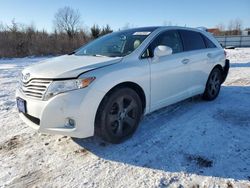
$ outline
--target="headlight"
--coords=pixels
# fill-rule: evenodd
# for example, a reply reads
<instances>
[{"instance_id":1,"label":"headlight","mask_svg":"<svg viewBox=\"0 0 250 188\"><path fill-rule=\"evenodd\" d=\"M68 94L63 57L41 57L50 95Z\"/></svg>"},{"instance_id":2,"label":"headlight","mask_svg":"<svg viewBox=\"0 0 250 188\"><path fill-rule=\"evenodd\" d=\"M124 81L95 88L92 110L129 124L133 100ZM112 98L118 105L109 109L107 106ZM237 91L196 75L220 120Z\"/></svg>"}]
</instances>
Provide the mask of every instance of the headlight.
<instances>
[{"instance_id":1,"label":"headlight","mask_svg":"<svg viewBox=\"0 0 250 188\"><path fill-rule=\"evenodd\" d=\"M47 100L56 95L60 93L61 93L78 89L84 88L91 84L95 79L95 77L89 77L87 78L73 79L69 80L55 81L51 83L46 92L44 98L44 100Z\"/></svg>"}]
</instances>

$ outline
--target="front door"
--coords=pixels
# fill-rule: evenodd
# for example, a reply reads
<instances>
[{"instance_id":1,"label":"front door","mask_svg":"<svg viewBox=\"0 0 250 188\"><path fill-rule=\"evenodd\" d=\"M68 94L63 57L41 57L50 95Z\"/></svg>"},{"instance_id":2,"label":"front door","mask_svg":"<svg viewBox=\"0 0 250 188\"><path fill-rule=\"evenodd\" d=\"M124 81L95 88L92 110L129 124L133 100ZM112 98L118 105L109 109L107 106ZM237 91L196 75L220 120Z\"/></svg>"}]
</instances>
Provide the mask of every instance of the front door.
<instances>
[{"instance_id":1,"label":"front door","mask_svg":"<svg viewBox=\"0 0 250 188\"><path fill-rule=\"evenodd\" d=\"M178 31L173 30L169 30L162 33L158 36L156 38L149 46L148 51L151 58L149 58L150 63L151 79L151 111L155 110L183 99L189 96L190 81L189 64L189 60L184 56L182 42L180 37ZM172 48L173 54L165 56L159 57L160 58L153 57L153 52L155 48L160 45L164 45Z\"/></svg>"}]
</instances>

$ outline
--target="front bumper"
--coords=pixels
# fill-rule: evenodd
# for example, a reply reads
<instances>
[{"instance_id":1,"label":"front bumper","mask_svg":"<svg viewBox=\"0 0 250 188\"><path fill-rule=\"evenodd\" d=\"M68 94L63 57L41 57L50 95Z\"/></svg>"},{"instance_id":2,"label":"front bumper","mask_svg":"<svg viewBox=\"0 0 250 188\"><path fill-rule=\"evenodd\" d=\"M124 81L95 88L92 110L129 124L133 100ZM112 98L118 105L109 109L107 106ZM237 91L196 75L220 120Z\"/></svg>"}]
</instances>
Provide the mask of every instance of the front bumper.
<instances>
[{"instance_id":1,"label":"front bumper","mask_svg":"<svg viewBox=\"0 0 250 188\"><path fill-rule=\"evenodd\" d=\"M26 104L27 114L19 113L21 119L27 124L40 132L45 133L65 135L66 136L82 138L89 137L94 135L94 124L96 112L99 105L105 93L101 91L91 91L87 88L63 93L55 96L50 99L51 100L45 101L30 98L23 94L23 93L17 89L16 96L26 100ZM75 126L69 128L66 123L69 118L74 120Z\"/></svg>"}]
</instances>

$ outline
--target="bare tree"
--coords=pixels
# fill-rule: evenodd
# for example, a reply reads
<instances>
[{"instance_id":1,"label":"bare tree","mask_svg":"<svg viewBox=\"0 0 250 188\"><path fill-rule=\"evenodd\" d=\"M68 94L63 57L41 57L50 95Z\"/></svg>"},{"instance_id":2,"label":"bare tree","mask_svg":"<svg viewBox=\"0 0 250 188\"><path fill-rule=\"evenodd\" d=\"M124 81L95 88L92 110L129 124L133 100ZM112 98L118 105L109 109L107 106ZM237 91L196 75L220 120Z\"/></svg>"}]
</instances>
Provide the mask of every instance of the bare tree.
<instances>
[{"instance_id":1,"label":"bare tree","mask_svg":"<svg viewBox=\"0 0 250 188\"><path fill-rule=\"evenodd\" d=\"M238 19L233 19L235 20L230 20L228 26L228 34L231 35L240 35L242 30L242 20Z\"/></svg>"},{"instance_id":2,"label":"bare tree","mask_svg":"<svg viewBox=\"0 0 250 188\"><path fill-rule=\"evenodd\" d=\"M5 28L2 22L0 22L0 32L5 30Z\"/></svg>"},{"instance_id":3,"label":"bare tree","mask_svg":"<svg viewBox=\"0 0 250 188\"><path fill-rule=\"evenodd\" d=\"M11 24L10 26L7 26L10 32L17 32L19 29L19 24L14 20L16 19L12 19Z\"/></svg>"},{"instance_id":4,"label":"bare tree","mask_svg":"<svg viewBox=\"0 0 250 188\"><path fill-rule=\"evenodd\" d=\"M225 25L223 23L219 23L216 27L221 31L225 31Z\"/></svg>"},{"instance_id":5,"label":"bare tree","mask_svg":"<svg viewBox=\"0 0 250 188\"><path fill-rule=\"evenodd\" d=\"M63 8L60 8L55 15L54 24L56 29L57 29L61 32L66 32L69 37L69 38L73 38L73 37L77 31L79 31L80 28L81 18L80 14L78 10L75 10L67 6Z\"/></svg>"},{"instance_id":6,"label":"bare tree","mask_svg":"<svg viewBox=\"0 0 250 188\"><path fill-rule=\"evenodd\" d=\"M237 19L233 22L235 22L235 26L236 34L239 35L240 35L243 28L242 27L242 20L238 19Z\"/></svg>"},{"instance_id":7,"label":"bare tree","mask_svg":"<svg viewBox=\"0 0 250 188\"><path fill-rule=\"evenodd\" d=\"M228 24L227 30L228 28L228 34L231 35L232 35L232 33L234 26L233 20L230 20Z\"/></svg>"}]
</instances>

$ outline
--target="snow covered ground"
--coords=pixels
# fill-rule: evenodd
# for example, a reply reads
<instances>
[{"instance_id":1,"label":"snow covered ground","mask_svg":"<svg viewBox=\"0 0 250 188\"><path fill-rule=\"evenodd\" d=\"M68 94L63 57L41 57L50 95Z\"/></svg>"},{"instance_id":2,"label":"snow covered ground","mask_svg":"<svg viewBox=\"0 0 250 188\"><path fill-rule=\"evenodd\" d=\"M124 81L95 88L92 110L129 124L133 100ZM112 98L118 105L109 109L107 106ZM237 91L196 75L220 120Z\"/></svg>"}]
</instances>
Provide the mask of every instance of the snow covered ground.
<instances>
[{"instance_id":1,"label":"snow covered ground","mask_svg":"<svg viewBox=\"0 0 250 188\"><path fill-rule=\"evenodd\" d=\"M17 84L18 75L21 69L45 58L0 59L0 187L30 187L34 186L45 187L156 187L250 187L250 53L250 49L243 49L227 50L229 58L232 64L228 78L222 87L220 95L215 101L209 102L202 101L198 96L165 108L146 116L135 135L129 140L119 145L104 144L99 138L75 139L58 135L47 135L39 133L22 123L18 116L15 104L15 92Z\"/></svg>"}]
</instances>

